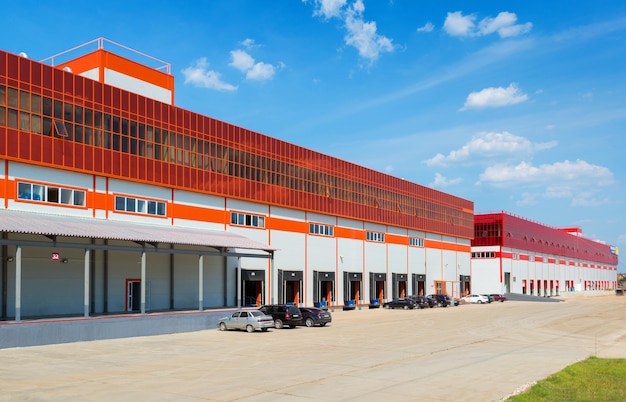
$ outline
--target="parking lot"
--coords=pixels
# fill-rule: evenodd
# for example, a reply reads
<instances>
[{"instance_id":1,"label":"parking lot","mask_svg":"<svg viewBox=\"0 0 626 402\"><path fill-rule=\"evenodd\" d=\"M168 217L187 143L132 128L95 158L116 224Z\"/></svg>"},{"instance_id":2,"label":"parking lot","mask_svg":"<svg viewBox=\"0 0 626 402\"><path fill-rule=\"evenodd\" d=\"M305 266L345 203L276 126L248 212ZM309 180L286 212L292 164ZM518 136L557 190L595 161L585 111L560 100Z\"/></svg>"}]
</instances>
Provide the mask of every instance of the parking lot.
<instances>
[{"instance_id":1,"label":"parking lot","mask_svg":"<svg viewBox=\"0 0 626 402\"><path fill-rule=\"evenodd\" d=\"M475 401L498 401L522 388L590 355L626 358L626 299L608 292L604 295L570 297L559 303L509 301L497 303L417 310L376 310L333 311L333 324L323 327L286 329L257 332L211 330L178 334L9 349L0 350L0 400L68 400L91 401L111 400L242 401L362 401L366 400Z\"/></svg>"}]
</instances>

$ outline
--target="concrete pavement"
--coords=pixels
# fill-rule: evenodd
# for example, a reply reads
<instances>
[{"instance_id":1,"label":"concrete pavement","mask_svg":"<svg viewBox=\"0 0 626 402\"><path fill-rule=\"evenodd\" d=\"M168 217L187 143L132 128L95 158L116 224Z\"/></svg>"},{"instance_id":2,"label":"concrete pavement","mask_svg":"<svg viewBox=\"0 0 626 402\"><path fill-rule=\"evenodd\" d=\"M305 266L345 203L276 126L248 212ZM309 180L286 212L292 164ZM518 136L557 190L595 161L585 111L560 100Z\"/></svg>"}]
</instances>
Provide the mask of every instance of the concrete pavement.
<instances>
[{"instance_id":1,"label":"concrete pavement","mask_svg":"<svg viewBox=\"0 0 626 402\"><path fill-rule=\"evenodd\" d=\"M626 299L608 292L590 297L563 297L564 303L508 302L410 311L398 310L376 310L334 311L332 325L322 328L295 328L253 333L211 330L177 334L8 349L0 350L0 400L13 401L25 400L122 401L138 400L183 401L390 401L403 400L436 401L497 401L575 362L590 356L626 358Z\"/></svg>"}]
</instances>

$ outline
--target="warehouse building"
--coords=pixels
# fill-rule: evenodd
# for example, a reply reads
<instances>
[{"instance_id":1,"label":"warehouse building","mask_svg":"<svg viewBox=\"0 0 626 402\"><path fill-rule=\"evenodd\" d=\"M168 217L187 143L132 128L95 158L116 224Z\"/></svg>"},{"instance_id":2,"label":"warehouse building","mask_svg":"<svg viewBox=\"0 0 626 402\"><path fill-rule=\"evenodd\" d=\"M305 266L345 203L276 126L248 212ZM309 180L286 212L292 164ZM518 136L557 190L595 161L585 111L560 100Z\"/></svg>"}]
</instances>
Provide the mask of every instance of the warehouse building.
<instances>
[{"instance_id":1,"label":"warehouse building","mask_svg":"<svg viewBox=\"0 0 626 402\"><path fill-rule=\"evenodd\" d=\"M583 237L581 228L555 228L504 212L475 214L475 233L472 242L471 275L472 293L514 293L547 297L559 295L564 292L572 292L614 289L617 281L618 249L609 245Z\"/></svg>"},{"instance_id":2,"label":"warehouse building","mask_svg":"<svg viewBox=\"0 0 626 402\"><path fill-rule=\"evenodd\" d=\"M169 64L101 38L41 62L0 50L0 295L2 320L19 321L24 318L77 316L217 309L277 302L351 309L381 304L384 300L414 294L443 293L458 297L475 281L470 270L471 240L474 235L474 202L376 171L174 106L174 79Z\"/></svg>"}]
</instances>

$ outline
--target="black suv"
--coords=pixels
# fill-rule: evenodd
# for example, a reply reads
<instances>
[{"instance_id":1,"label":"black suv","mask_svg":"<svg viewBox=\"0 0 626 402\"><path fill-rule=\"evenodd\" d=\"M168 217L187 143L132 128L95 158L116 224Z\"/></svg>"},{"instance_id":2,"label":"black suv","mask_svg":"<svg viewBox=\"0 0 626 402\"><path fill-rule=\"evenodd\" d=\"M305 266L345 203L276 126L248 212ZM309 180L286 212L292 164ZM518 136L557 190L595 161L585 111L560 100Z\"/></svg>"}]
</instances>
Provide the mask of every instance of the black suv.
<instances>
[{"instance_id":1,"label":"black suv","mask_svg":"<svg viewBox=\"0 0 626 402\"><path fill-rule=\"evenodd\" d=\"M294 328L298 325L302 325L302 315L300 309L293 305L278 304L280 305L264 305L259 308L264 314L272 316L274 320L275 328L279 329L289 325L290 328Z\"/></svg>"},{"instance_id":2,"label":"black suv","mask_svg":"<svg viewBox=\"0 0 626 402\"><path fill-rule=\"evenodd\" d=\"M421 309L426 308L430 308L434 307L435 303L435 301L426 297L427 296L415 295L413 295L408 297L416 302L416 307L420 308Z\"/></svg>"},{"instance_id":3,"label":"black suv","mask_svg":"<svg viewBox=\"0 0 626 402\"><path fill-rule=\"evenodd\" d=\"M446 307L451 304L451 300L447 295L441 294L432 294L427 296L427 297L432 299L433 301L434 299L435 305L436 305L440 307Z\"/></svg>"}]
</instances>

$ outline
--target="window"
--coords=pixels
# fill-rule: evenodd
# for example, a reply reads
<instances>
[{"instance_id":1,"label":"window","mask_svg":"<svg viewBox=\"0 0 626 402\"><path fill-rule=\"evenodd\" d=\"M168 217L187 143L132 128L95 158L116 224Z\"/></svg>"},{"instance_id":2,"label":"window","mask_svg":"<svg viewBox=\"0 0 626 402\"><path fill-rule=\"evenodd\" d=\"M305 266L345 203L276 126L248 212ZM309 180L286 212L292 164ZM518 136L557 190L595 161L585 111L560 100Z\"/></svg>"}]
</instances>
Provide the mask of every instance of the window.
<instances>
[{"instance_id":1,"label":"window","mask_svg":"<svg viewBox=\"0 0 626 402\"><path fill-rule=\"evenodd\" d=\"M474 258L482 258L480 259L489 258L495 258L495 252L472 252L471 257Z\"/></svg>"},{"instance_id":2,"label":"window","mask_svg":"<svg viewBox=\"0 0 626 402\"><path fill-rule=\"evenodd\" d=\"M334 236L334 227L330 225L325 225L321 224L311 223L310 226L310 234L320 235L324 236L328 236L330 237Z\"/></svg>"},{"instance_id":3,"label":"window","mask_svg":"<svg viewBox=\"0 0 626 402\"><path fill-rule=\"evenodd\" d=\"M263 228L265 227L265 218L264 216L249 214L239 213L235 212L231 212L231 224L235 225L244 226Z\"/></svg>"},{"instance_id":4,"label":"window","mask_svg":"<svg viewBox=\"0 0 626 402\"><path fill-rule=\"evenodd\" d=\"M410 239L410 244L411 246L420 247L424 247L424 238L412 237Z\"/></svg>"},{"instance_id":5,"label":"window","mask_svg":"<svg viewBox=\"0 0 626 402\"><path fill-rule=\"evenodd\" d=\"M26 200L57 204L76 206L86 206L86 190L81 190L48 185L44 185L25 182L18 182L18 200Z\"/></svg>"},{"instance_id":6,"label":"window","mask_svg":"<svg viewBox=\"0 0 626 402\"><path fill-rule=\"evenodd\" d=\"M385 238L384 233L378 232L374 232L368 231L366 234L366 238L368 241L383 242L385 241Z\"/></svg>"},{"instance_id":7,"label":"window","mask_svg":"<svg viewBox=\"0 0 626 402\"><path fill-rule=\"evenodd\" d=\"M115 195L115 210L124 212L160 216L166 216L166 203L163 201L156 201L132 197Z\"/></svg>"}]
</instances>

